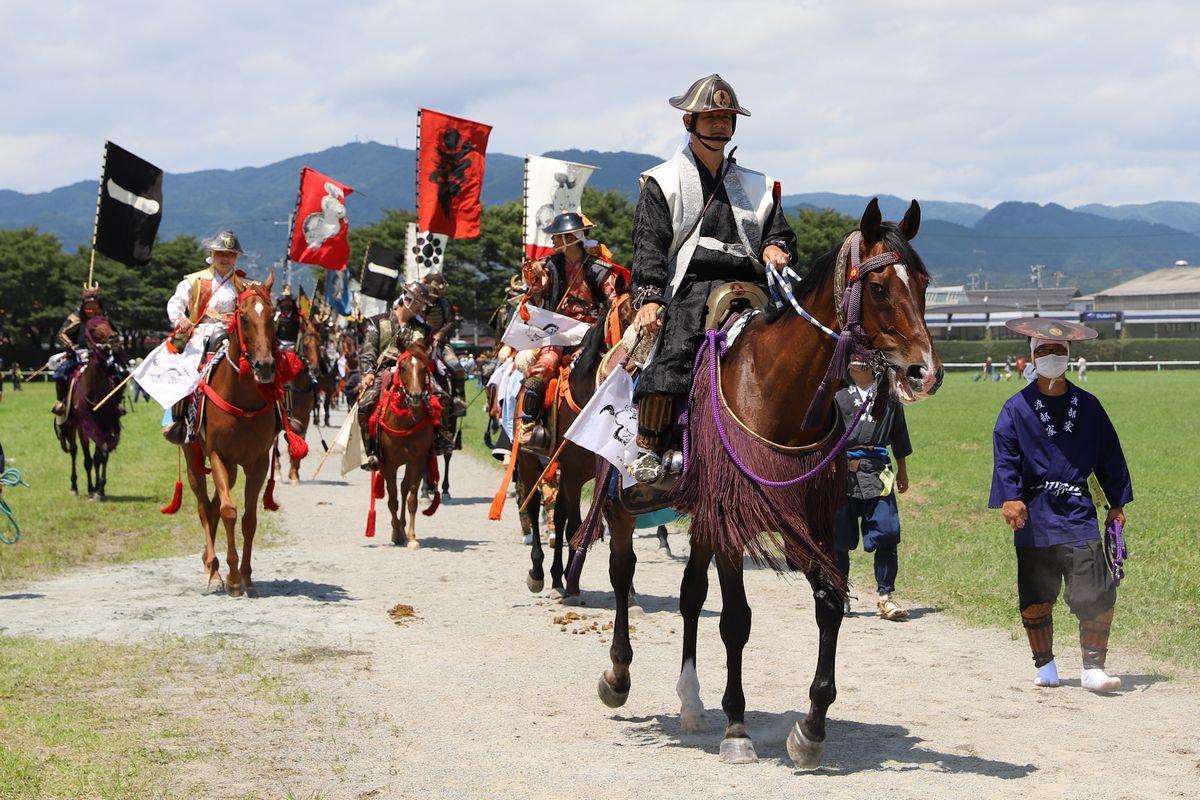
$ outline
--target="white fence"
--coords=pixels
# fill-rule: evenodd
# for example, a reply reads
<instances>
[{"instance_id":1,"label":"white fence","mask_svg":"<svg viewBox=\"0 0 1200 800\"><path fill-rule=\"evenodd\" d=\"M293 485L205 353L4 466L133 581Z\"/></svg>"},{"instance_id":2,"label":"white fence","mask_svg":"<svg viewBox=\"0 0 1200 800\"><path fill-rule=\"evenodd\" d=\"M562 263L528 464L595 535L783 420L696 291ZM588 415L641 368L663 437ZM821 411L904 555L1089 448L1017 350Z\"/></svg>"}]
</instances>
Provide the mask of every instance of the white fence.
<instances>
[{"instance_id":1,"label":"white fence","mask_svg":"<svg viewBox=\"0 0 1200 800\"><path fill-rule=\"evenodd\" d=\"M1107 371L1132 370L1150 370L1161 371L1165 369L1200 368L1200 361L1163 361L1151 360L1149 361L1096 361L1087 363L1087 369L1102 369ZM943 367L947 370L982 370L985 362L963 362L949 363L943 362ZM994 361L992 367L994 372L1003 372L1004 363L996 364ZM1072 363L1069 371L1075 371L1076 365Z\"/></svg>"}]
</instances>

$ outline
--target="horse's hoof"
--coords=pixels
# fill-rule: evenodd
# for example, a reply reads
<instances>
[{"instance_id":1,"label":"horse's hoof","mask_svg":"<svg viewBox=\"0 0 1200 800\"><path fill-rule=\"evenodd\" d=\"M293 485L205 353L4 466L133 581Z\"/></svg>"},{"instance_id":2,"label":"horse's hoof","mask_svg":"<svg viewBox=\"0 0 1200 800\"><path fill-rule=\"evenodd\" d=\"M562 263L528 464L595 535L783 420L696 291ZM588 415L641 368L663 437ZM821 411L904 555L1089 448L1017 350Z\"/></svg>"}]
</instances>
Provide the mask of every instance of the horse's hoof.
<instances>
[{"instance_id":1,"label":"horse's hoof","mask_svg":"<svg viewBox=\"0 0 1200 800\"><path fill-rule=\"evenodd\" d=\"M639 605L629 605L628 612L629 617L644 617L646 613L644 609Z\"/></svg>"},{"instance_id":2,"label":"horse's hoof","mask_svg":"<svg viewBox=\"0 0 1200 800\"><path fill-rule=\"evenodd\" d=\"M245 587L245 596L251 598L258 598L259 594L257 588L252 584L246 584Z\"/></svg>"},{"instance_id":3,"label":"horse's hoof","mask_svg":"<svg viewBox=\"0 0 1200 800\"><path fill-rule=\"evenodd\" d=\"M544 580L535 579L532 575L527 574L526 584L529 591L536 594L541 592L544 588Z\"/></svg>"},{"instance_id":4,"label":"horse's hoof","mask_svg":"<svg viewBox=\"0 0 1200 800\"><path fill-rule=\"evenodd\" d=\"M523 538L523 545L532 545L533 541L533 535L530 533L525 535Z\"/></svg>"},{"instance_id":5,"label":"horse's hoof","mask_svg":"<svg viewBox=\"0 0 1200 800\"><path fill-rule=\"evenodd\" d=\"M683 733L692 734L697 733L703 730L705 726L705 719L703 711L681 711L680 718L680 728Z\"/></svg>"},{"instance_id":6,"label":"horse's hoof","mask_svg":"<svg viewBox=\"0 0 1200 800\"><path fill-rule=\"evenodd\" d=\"M405 540L403 536L393 535L391 541L394 546L402 546L405 544Z\"/></svg>"},{"instance_id":7,"label":"horse's hoof","mask_svg":"<svg viewBox=\"0 0 1200 800\"><path fill-rule=\"evenodd\" d=\"M580 606L584 605L581 595L578 593L572 594L564 593L559 600L560 604L568 606Z\"/></svg>"},{"instance_id":8,"label":"horse's hoof","mask_svg":"<svg viewBox=\"0 0 1200 800\"><path fill-rule=\"evenodd\" d=\"M300 481L298 477L296 478L289 477L288 481L290 486L291 484L292 486L299 485Z\"/></svg>"},{"instance_id":9,"label":"horse's hoof","mask_svg":"<svg viewBox=\"0 0 1200 800\"><path fill-rule=\"evenodd\" d=\"M814 769L820 766L825 746L824 742L813 742L806 737L797 721L793 726L786 740L786 747L789 755L798 769Z\"/></svg>"},{"instance_id":10,"label":"horse's hoof","mask_svg":"<svg viewBox=\"0 0 1200 800\"><path fill-rule=\"evenodd\" d=\"M758 758L750 738L726 738L721 741L719 751L719 762L729 764L746 764L757 763Z\"/></svg>"},{"instance_id":11,"label":"horse's hoof","mask_svg":"<svg viewBox=\"0 0 1200 800\"><path fill-rule=\"evenodd\" d=\"M231 597L240 597L244 595L244 587L240 584L226 584L226 594Z\"/></svg>"},{"instance_id":12,"label":"horse's hoof","mask_svg":"<svg viewBox=\"0 0 1200 800\"><path fill-rule=\"evenodd\" d=\"M619 708L625 704L628 698L629 690L627 689L623 692L619 692L609 684L604 674L602 674L597 687L598 695L602 702L609 708Z\"/></svg>"},{"instance_id":13,"label":"horse's hoof","mask_svg":"<svg viewBox=\"0 0 1200 800\"><path fill-rule=\"evenodd\" d=\"M78 490L74 488L70 489L70 494L77 497L79 494Z\"/></svg>"},{"instance_id":14,"label":"horse's hoof","mask_svg":"<svg viewBox=\"0 0 1200 800\"><path fill-rule=\"evenodd\" d=\"M421 546L416 539L410 539L407 544L407 549L412 550L418 550Z\"/></svg>"}]
</instances>

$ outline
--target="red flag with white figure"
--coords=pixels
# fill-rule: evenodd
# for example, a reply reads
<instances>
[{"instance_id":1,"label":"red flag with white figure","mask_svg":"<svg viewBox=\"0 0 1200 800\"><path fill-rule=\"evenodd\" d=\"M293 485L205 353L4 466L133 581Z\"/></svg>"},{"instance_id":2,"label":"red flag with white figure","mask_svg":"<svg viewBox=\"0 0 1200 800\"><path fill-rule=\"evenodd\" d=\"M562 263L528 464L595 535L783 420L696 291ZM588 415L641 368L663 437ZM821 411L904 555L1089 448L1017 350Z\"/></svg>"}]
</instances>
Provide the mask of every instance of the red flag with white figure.
<instances>
[{"instance_id":1,"label":"red flag with white figure","mask_svg":"<svg viewBox=\"0 0 1200 800\"><path fill-rule=\"evenodd\" d=\"M472 238L480 235L481 201L480 197L484 173L486 148L491 126L420 108L419 115L418 171L417 179L418 227L423 231L446 235L452 238Z\"/></svg>"},{"instance_id":2,"label":"red flag with white figure","mask_svg":"<svg viewBox=\"0 0 1200 800\"><path fill-rule=\"evenodd\" d=\"M345 199L353 189L305 166L301 172L301 184L294 219L288 258L296 262L315 265L331 270L344 270L349 257L348 226Z\"/></svg>"}]
</instances>

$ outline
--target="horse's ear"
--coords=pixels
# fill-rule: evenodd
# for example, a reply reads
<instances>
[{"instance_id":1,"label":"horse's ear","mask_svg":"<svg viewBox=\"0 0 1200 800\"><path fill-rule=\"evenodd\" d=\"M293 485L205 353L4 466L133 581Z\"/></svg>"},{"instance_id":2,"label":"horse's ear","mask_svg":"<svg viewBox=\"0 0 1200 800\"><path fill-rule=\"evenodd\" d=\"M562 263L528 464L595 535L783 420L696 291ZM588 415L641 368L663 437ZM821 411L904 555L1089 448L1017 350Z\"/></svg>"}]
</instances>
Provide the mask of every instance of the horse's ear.
<instances>
[{"instance_id":1,"label":"horse's ear","mask_svg":"<svg viewBox=\"0 0 1200 800\"><path fill-rule=\"evenodd\" d=\"M274 273L273 271L269 273L267 278L263 285L267 292L269 293L273 285L274 281Z\"/></svg>"},{"instance_id":2,"label":"horse's ear","mask_svg":"<svg viewBox=\"0 0 1200 800\"><path fill-rule=\"evenodd\" d=\"M921 216L920 207L917 201L913 199L903 219L898 226L900 232L906 240L911 241L917 234L919 229Z\"/></svg>"},{"instance_id":3,"label":"horse's ear","mask_svg":"<svg viewBox=\"0 0 1200 800\"><path fill-rule=\"evenodd\" d=\"M860 231L863 237L864 248L868 250L882 238L882 231L881 227L882 217L877 198L873 198L867 206L860 221Z\"/></svg>"},{"instance_id":4,"label":"horse's ear","mask_svg":"<svg viewBox=\"0 0 1200 800\"><path fill-rule=\"evenodd\" d=\"M245 284L241 277L236 273L233 274L233 285L239 297L245 290Z\"/></svg>"}]
</instances>

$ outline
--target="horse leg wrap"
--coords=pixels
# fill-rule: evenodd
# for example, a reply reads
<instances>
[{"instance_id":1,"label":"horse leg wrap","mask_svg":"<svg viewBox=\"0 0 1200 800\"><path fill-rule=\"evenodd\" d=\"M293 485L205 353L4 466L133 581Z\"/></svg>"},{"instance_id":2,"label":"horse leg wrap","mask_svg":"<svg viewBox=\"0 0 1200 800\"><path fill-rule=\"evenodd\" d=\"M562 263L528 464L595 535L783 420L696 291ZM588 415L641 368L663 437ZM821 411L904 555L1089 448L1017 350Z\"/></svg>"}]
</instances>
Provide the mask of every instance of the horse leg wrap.
<instances>
[{"instance_id":1,"label":"horse leg wrap","mask_svg":"<svg viewBox=\"0 0 1200 800\"><path fill-rule=\"evenodd\" d=\"M1053 619L1051 603L1042 603L1029 606L1021 611L1022 621L1032 652L1035 666L1039 668L1054 660L1053 649Z\"/></svg>"},{"instance_id":2,"label":"horse leg wrap","mask_svg":"<svg viewBox=\"0 0 1200 800\"><path fill-rule=\"evenodd\" d=\"M1110 608L1096 617L1086 620L1080 620L1079 627L1083 669L1103 669L1106 661L1107 648L1114 610Z\"/></svg>"},{"instance_id":3,"label":"horse leg wrap","mask_svg":"<svg viewBox=\"0 0 1200 800\"><path fill-rule=\"evenodd\" d=\"M637 445L646 450L657 452L661 445L663 437L669 427L674 398L670 394L648 394L639 399Z\"/></svg>"}]
</instances>

